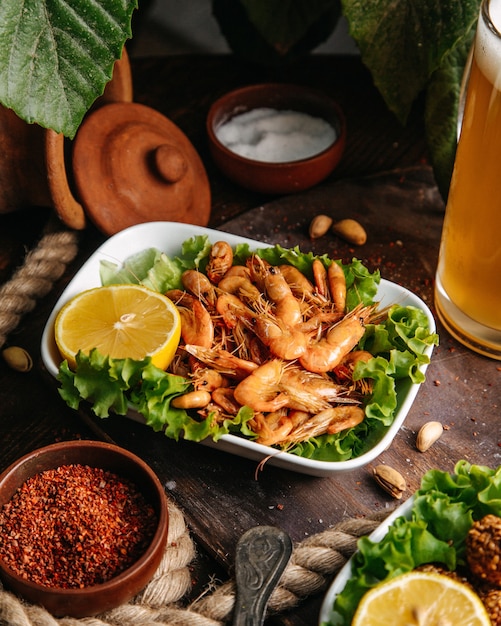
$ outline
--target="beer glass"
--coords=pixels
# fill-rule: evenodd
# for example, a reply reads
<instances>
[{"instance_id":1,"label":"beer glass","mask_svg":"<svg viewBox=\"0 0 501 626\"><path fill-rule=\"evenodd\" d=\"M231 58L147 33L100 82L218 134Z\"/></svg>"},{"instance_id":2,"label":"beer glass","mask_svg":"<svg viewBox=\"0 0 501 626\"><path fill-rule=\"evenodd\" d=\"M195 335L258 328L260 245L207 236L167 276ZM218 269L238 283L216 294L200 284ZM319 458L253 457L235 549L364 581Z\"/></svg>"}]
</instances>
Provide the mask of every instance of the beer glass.
<instances>
[{"instance_id":1,"label":"beer glass","mask_svg":"<svg viewBox=\"0 0 501 626\"><path fill-rule=\"evenodd\" d=\"M463 344L476 351L492 358L501 359L501 0L482 0L467 83L466 97L459 139L444 220L435 288L435 304L438 316L448 331Z\"/></svg>"}]
</instances>

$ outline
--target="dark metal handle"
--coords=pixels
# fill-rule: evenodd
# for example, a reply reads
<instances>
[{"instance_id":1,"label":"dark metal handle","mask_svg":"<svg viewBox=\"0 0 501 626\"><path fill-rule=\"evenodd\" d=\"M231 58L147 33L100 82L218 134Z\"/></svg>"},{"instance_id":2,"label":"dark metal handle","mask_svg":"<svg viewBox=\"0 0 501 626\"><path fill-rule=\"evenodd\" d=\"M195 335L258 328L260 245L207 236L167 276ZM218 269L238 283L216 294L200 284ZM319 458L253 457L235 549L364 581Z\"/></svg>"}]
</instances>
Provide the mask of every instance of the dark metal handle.
<instances>
[{"instance_id":1,"label":"dark metal handle","mask_svg":"<svg viewBox=\"0 0 501 626\"><path fill-rule=\"evenodd\" d=\"M234 612L233 626L262 626L266 608L270 595L277 584L292 554L292 543L288 534L278 528L267 526L258 526L244 533L237 544L235 559L235 576L237 588L237 594Z\"/></svg>"}]
</instances>

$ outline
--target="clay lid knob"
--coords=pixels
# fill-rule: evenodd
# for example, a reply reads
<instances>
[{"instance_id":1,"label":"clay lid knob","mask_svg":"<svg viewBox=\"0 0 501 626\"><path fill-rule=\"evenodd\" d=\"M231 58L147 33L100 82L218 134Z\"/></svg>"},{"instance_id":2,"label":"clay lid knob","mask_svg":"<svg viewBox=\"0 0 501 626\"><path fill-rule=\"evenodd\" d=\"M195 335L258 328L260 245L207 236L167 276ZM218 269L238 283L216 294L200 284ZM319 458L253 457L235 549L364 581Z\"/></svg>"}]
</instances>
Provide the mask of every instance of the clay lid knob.
<instances>
[{"instance_id":1,"label":"clay lid knob","mask_svg":"<svg viewBox=\"0 0 501 626\"><path fill-rule=\"evenodd\" d=\"M175 183L181 180L188 170L188 165L181 151L174 146L167 144L162 144L155 149L154 156L155 166L160 176L168 183Z\"/></svg>"},{"instance_id":2,"label":"clay lid knob","mask_svg":"<svg viewBox=\"0 0 501 626\"><path fill-rule=\"evenodd\" d=\"M111 103L97 109L84 119L74 141L72 158L74 181L85 212L102 232L111 235L135 224L154 221L174 221L206 226L210 215L210 188L205 170L198 154L188 139L177 126L154 109L135 103Z\"/></svg>"}]
</instances>

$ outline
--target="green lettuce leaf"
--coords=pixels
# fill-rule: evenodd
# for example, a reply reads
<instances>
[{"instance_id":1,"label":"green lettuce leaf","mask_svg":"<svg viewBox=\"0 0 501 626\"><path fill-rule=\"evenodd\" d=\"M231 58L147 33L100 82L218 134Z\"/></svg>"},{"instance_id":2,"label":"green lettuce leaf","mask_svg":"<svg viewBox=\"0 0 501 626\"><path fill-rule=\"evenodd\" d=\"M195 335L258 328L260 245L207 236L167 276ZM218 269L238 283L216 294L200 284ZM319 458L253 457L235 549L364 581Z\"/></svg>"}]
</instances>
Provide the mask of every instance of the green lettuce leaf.
<instances>
[{"instance_id":1,"label":"green lettuce leaf","mask_svg":"<svg viewBox=\"0 0 501 626\"><path fill-rule=\"evenodd\" d=\"M447 542L436 538L427 528L426 523L419 521L409 520L402 517L397 518L382 541L374 542L365 536L357 542L358 551L353 558L353 574L344 589L335 601L335 609L338 615L332 624L342 624L348 626L363 595L374 586L379 583L409 571L422 564L432 562L441 562L451 569L455 569L455 555L454 550Z\"/></svg>"},{"instance_id":2,"label":"green lettuce leaf","mask_svg":"<svg viewBox=\"0 0 501 626\"><path fill-rule=\"evenodd\" d=\"M358 550L353 557L352 574L345 587L334 601L334 616L330 626L349 626L355 611L364 593L377 584L427 563L437 563L452 571L464 564L466 537L474 521L480 519L487 514L501 515L501 466L494 470L484 466L473 465L463 460L456 463L454 474L432 469L423 476L420 489L416 492L409 517L400 516L394 521L381 541L375 542L364 536L357 543Z\"/></svg>"},{"instance_id":3,"label":"green lettuce leaf","mask_svg":"<svg viewBox=\"0 0 501 626\"><path fill-rule=\"evenodd\" d=\"M182 245L181 256L168 257L165 253L155 248L149 248L129 256L121 265L103 259L100 263L100 280L103 285L126 283L140 283L156 291L163 293L170 289L182 288L181 277L183 272L188 269L200 269L206 265L211 248L210 240L204 235L199 235L186 240Z\"/></svg>"},{"instance_id":4,"label":"green lettuce leaf","mask_svg":"<svg viewBox=\"0 0 501 626\"><path fill-rule=\"evenodd\" d=\"M218 440L222 435L232 432L241 433L245 436L253 435L246 425L254 413L247 407L243 407L234 418L218 422L210 418L197 420L186 411L172 406L172 399L192 389L191 383L183 377L170 374L152 365L150 357L140 361L129 359L114 359L101 355L95 348L88 356L81 352L76 355L77 366L74 373L68 366L67 360L61 364L58 377L61 384L59 391L60 395L71 408L77 410L82 400L90 402L93 411L99 418L106 418L112 412L122 416L132 409L144 417L146 423L156 431L164 431L167 436L176 440L180 438L199 442L208 437Z\"/></svg>"},{"instance_id":5,"label":"green lettuce leaf","mask_svg":"<svg viewBox=\"0 0 501 626\"><path fill-rule=\"evenodd\" d=\"M181 287L181 277L183 270L180 263L176 259L172 260L165 254L154 248L150 248L130 256L121 266L104 259L100 264L100 277L102 285L121 284L141 284L154 290L163 293L169 289Z\"/></svg>"}]
</instances>

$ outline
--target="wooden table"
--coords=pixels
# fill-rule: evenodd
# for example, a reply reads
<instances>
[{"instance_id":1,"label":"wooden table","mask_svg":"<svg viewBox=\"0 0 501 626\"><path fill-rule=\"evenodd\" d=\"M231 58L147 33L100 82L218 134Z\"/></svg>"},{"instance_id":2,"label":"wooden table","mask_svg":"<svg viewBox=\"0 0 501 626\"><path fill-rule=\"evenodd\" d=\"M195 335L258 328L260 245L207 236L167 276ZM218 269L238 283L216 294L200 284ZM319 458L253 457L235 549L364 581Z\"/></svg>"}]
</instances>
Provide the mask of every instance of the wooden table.
<instances>
[{"instance_id":1,"label":"wooden table","mask_svg":"<svg viewBox=\"0 0 501 626\"><path fill-rule=\"evenodd\" d=\"M356 256L373 269L379 266L383 277L412 289L433 308L433 283L444 207L426 157L421 104L417 104L404 129L387 110L358 58L315 56L277 74L241 64L230 56L139 59L132 63L136 100L162 111L187 134L201 155L210 179L213 200L210 227L268 242L294 246L346 260ZM315 478L267 466L257 472L256 463L194 443L175 442L131 420L115 417L100 421L66 408L40 364L39 347L42 328L59 294L88 255L105 239L91 226L81 235L78 256L55 286L19 324L8 340L29 349L37 363L29 374L18 374L0 362L0 434L2 442L0 470L31 449L62 439L106 438L133 451L150 463L166 486L168 494L183 512L199 550L194 576L203 587L207 571L230 576L235 546L242 533L252 526L267 524L284 528L296 543L345 519L391 510L396 502L373 482L371 466L333 478ZM272 79L287 80L320 88L337 100L347 114L348 144L340 166L326 182L302 194L281 198L263 197L232 185L215 168L208 155L203 121L214 98L239 85ZM376 460L397 468L408 483L407 497L417 488L424 472L433 467L451 471L459 459L491 466L499 465L501 452L500 414L501 364L470 352L454 341L439 325L440 345L435 351L424 383L404 425L391 447ZM37 240L50 212L46 209L32 208L0 217L0 280L6 281L25 253ZM355 249L331 235L313 241L308 238L308 223L317 212L358 219L368 229L368 244ZM317 623L322 594L306 599L295 611L269 619L269 623L297 626ZM416 451L415 436L423 422L439 419L446 429L441 439L426 453Z\"/></svg>"}]
</instances>

